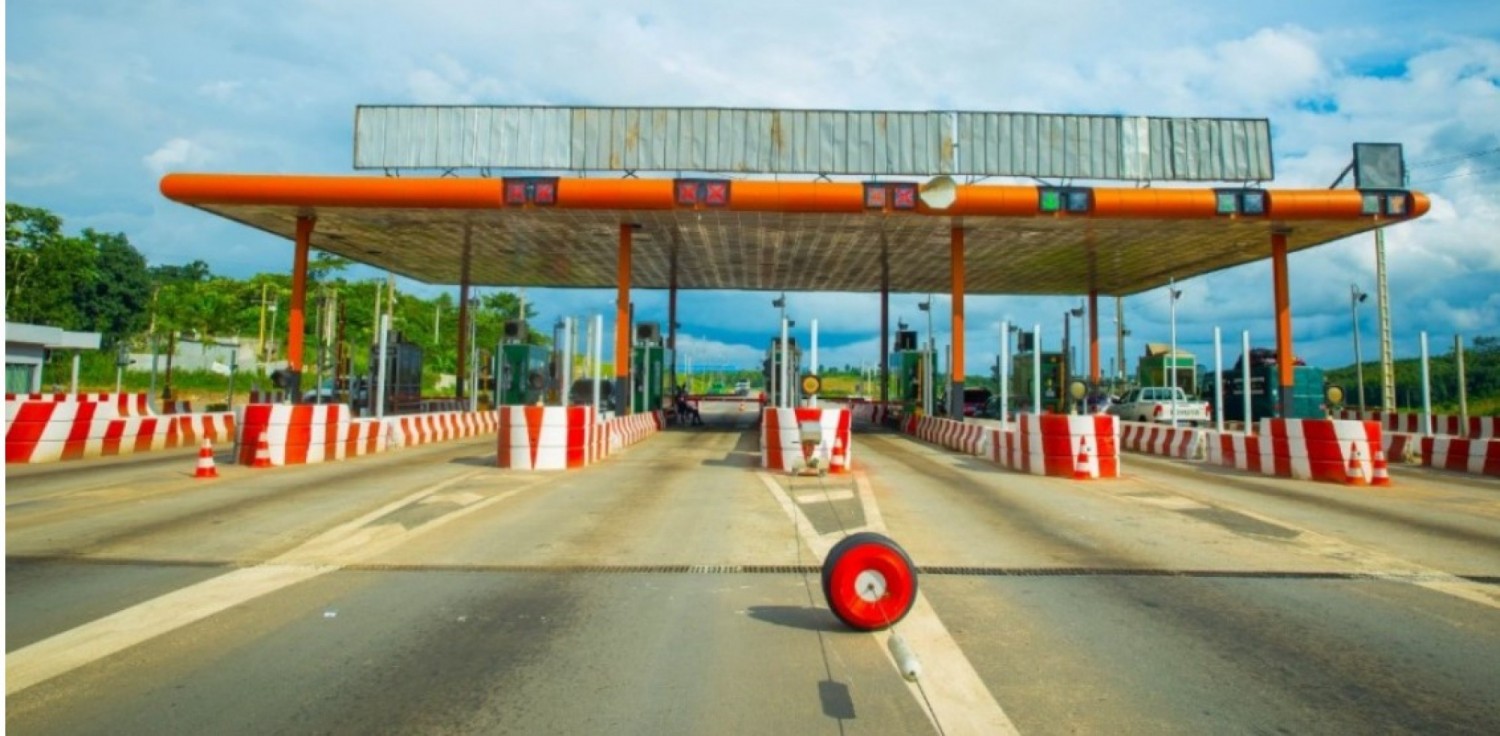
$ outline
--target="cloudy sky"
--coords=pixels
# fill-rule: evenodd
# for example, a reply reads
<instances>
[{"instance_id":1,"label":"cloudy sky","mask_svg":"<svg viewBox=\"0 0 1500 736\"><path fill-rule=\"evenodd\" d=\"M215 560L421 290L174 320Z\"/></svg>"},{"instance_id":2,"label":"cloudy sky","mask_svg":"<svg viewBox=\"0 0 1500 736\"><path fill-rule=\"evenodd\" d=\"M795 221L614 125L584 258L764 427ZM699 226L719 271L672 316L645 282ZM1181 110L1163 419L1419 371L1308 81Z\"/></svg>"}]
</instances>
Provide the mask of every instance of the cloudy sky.
<instances>
[{"instance_id":1,"label":"cloudy sky","mask_svg":"<svg viewBox=\"0 0 1500 736\"><path fill-rule=\"evenodd\" d=\"M352 120L356 104L393 103L784 107L969 110L1270 118L1278 187L1327 187L1347 163L1354 140L1404 143L1412 187L1432 194L1429 216L1387 231L1396 353L1414 356L1420 329L1446 347L1455 335L1500 335L1500 14L1491 0L1424 2L965 2L567 2L284 0L206 3L189 0L9 2L5 12L5 192L7 201L46 207L64 217L67 228L124 231L153 264L206 260L216 273L237 276L291 269L291 244L162 199L156 185L167 171L352 173ZM1292 300L1297 351L1314 364L1333 367L1352 363L1349 284L1374 291L1374 245L1368 234L1292 257ZM1261 263L1185 282L1177 316L1180 344L1211 360L1211 330L1250 331L1257 345L1274 343L1269 264ZM777 319L765 294L685 293L680 299L684 349L699 363L756 364ZM800 326L817 317L825 362L857 365L878 360L878 299L867 295L795 294L788 300ZM966 341L971 374L995 359L1000 319L1043 324L1051 345L1074 298L969 297ZM1126 361L1133 364L1145 341L1167 341L1168 301L1164 290L1125 299ZM529 293L546 323L563 314L612 314L612 292ZM665 321L666 293L637 293L637 316ZM1373 297L1361 311L1364 356L1377 357ZM1114 354L1112 300L1100 300L1105 370ZM892 315L919 323L918 296L892 299ZM947 344L946 298L938 296L937 341ZM403 288L430 295L436 288L403 282Z\"/></svg>"}]
</instances>

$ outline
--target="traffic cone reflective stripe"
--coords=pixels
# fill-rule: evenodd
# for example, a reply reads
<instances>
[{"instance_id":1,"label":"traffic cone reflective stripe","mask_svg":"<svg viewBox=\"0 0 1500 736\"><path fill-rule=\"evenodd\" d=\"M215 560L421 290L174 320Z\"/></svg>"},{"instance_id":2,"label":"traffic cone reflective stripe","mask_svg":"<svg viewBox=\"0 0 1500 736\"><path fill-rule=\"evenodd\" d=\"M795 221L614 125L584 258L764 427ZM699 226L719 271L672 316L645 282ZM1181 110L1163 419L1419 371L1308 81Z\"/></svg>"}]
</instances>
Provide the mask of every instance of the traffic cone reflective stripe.
<instances>
[{"instance_id":1,"label":"traffic cone reflective stripe","mask_svg":"<svg viewBox=\"0 0 1500 736\"><path fill-rule=\"evenodd\" d=\"M1362 465L1357 443L1351 443L1351 448L1347 465L1346 474L1346 483L1352 485L1365 485L1366 481L1364 477Z\"/></svg>"},{"instance_id":2,"label":"traffic cone reflective stripe","mask_svg":"<svg viewBox=\"0 0 1500 736\"><path fill-rule=\"evenodd\" d=\"M272 466L270 456L268 443L263 433L258 442L256 453L252 467L257 468L267 468Z\"/></svg>"},{"instance_id":3,"label":"traffic cone reflective stripe","mask_svg":"<svg viewBox=\"0 0 1500 736\"><path fill-rule=\"evenodd\" d=\"M1389 486L1391 481L1388 472L1388 467L1384 454L1382 450L1376 449L1373 453L1371 486Z\"/></svg>"},{"instance_id":4,"label":"traffic cone reflective stripe","mask_svg":"<svg viewBox=\"0 0 1500 736\"><path fill-rule=\"evenodd\" d=\"M1086 438L1080 438L1080 448L1075 465L1074 480L1091 479L1092 475L1090 471L1090 462Z\"/></svg>"},{"instance_id":5,"label":"traffic cone reflective stripe","mask_svg":"<svg viewBox=\"0 0 1500 736\"><path fill-rule=\"evenodd\" d=\"M833 447L829 471L835 473L841 473L846 471L846 464L844 452L844 446L841 437L836 436L835 443Z\"/></svg>"},{"instance_id":6,"label":"traffic cone reflective stripe","mask_svg":"<svg viewBox=\"0 0 1500 736\"><path fill-rule=\"evenodd\" d=\"M196 478L216 478L218 476L214 462L212 445L209 439L205 438L200 448L195 475Z\"/></svg>"}]
</instances>

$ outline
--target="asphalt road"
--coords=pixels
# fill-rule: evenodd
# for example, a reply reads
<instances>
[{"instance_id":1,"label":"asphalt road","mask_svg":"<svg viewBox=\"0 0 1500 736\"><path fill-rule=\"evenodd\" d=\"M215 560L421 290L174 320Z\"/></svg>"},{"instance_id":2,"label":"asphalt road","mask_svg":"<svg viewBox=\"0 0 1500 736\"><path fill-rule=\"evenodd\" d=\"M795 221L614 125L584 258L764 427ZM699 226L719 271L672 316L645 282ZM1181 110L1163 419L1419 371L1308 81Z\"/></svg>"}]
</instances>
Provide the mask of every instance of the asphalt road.
<instances>
[{"instance_id":1,"label":"asphalt road","mask_svg":"<svg viewBox=\"0 0 1500 736\"><path fill-rule=\"evenodd\" d=\"M220 480L193 480L194 455L6 470L6 727L15 734L246 733L831 733L1500 733L1500 483L1397 467L1392 488L1358 489L1257 477L1181 462L1127 457L1125 480L1080 483L1018 475L889 433L858 434L852 454L857 473L825 480L760 473L751 417L733 405L704 405L713 427L672 429L582 472L526 474L495 470L492 440L463 441L322 466L256 470L220 464ZM919 603L897 628L923 664L917 685L902 680L880 634L849 631L826 610L817 575L823 553L849 530L885 531L923 568Z\"/></svg>"}]
</instances>

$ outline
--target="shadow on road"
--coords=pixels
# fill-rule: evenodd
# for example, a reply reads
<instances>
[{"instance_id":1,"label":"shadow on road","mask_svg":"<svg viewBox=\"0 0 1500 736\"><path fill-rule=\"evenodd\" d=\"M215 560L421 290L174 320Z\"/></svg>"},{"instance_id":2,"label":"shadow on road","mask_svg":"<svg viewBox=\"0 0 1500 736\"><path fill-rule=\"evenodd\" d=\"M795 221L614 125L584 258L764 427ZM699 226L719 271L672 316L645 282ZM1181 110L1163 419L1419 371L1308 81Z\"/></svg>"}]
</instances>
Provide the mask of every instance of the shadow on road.
<instances>
[{"instance_id":1,"label":"shadow on road","mask_svg":"<svg viewBox=\"0 0 1500 736\"><path fill-rule=\"evenodd\" d=\"M849 633L850 629L840 624L828 609L813 607L782 606L753 606L748 609L749 616L758 620L782 626L812 631L838 633Z\"/></svg>"}]
</instances>

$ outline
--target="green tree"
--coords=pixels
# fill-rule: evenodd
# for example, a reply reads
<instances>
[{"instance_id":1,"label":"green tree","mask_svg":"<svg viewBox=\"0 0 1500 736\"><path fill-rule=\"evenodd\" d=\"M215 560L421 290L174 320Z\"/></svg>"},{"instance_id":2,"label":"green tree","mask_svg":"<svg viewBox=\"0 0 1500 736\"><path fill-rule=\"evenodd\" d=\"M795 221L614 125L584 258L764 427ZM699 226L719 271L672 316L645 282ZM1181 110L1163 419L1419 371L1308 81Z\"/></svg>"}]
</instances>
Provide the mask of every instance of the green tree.
<instances>
[{"instance_id":1,"label":"green tree","mask_svg":"<svg viewBox=\"0 0 1500 736\"><path fill-rule=\"evenodd\" d=\"M86 290L79 305L85 323L102 334L105 345L111 345L138 333L146 327L151 290L151 285L144 257L132 246L124 234L101 233L86 228L80 237L95 253L95 277Z\"/></svg>"},{"instance_id":2,"label":"green tree","mask_svg":"<svg viewBox=\"0 0 1500 736\"><path fill-rule=\"evenodd\" d=\"M7 259L6 318L13 321L46 324L72 330L84 330L92 328L80 306L88 297L97 279L96 252L88 241L64 236L61 231L62 220L46 210L8 203L6 210Z\"/></svg>"}]
</instances>

